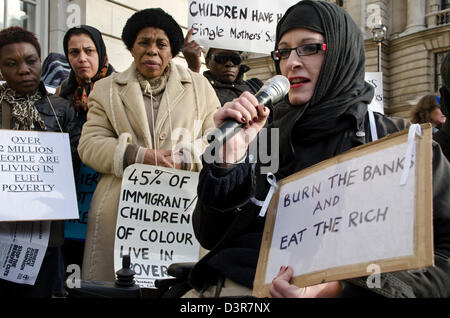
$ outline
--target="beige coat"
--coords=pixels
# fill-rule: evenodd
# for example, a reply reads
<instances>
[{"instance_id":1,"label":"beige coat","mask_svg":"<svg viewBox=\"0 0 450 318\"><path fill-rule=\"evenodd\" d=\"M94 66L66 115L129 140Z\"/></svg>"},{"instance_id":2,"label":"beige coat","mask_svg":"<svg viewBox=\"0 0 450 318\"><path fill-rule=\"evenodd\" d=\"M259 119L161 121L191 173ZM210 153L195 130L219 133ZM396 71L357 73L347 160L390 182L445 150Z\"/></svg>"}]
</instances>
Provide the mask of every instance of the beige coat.
<instances>
[{"instance_id":1,"label":"beige coat","mask_svg":"<svg viewBox=\"0 0 450 318\"><path fill-rule=\"evenodd\" d=\"M89 109L86 122L83 127L78 149L82 161L102 175L93 196L88 216L87 232L82 273L82 279L92 280L113 281L115 277L114 266L114 238L123 170L123 160L126 147L130 143L151 149L167 149L182 148L189 151L194 162L190 167L192 171L199 171L201 167L200 157L206 145L206 134L214 128L213 113L220 107L220 103L212 87L203 75L192 72L186 68L171 62L171 71L166 88L163 94L158 114L155 123L155 131L156 147L154 147L150 132L141 88L136 76L134 63L124 72L114 74L97 82L88 99Z\"/></svg>"}]
</instances>

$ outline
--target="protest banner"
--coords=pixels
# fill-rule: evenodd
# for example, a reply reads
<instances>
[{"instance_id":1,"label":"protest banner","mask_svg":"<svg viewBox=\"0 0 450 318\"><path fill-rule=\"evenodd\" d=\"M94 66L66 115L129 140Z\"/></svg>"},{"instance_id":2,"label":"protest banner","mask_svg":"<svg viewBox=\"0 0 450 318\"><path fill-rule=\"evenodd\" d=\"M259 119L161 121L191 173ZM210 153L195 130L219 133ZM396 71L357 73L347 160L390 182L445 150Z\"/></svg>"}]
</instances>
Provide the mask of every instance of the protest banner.
<instances>
[{"instance_id":1,"label":"protest banner","mask_svg":"<svg viewBox=\"0 0 450 318\"><path fill-rule=\"evenodd\" d=\"M50 229L50 221L43 221L39 222L0 222L0 278L2 279L21 284L34 285L42 264L48 245Z\"/></svg>"},{"instance_id":2,"label":"protest banner","mask_svg":"<svg viewBox=\"0 0 450 318\"><path fill-rule=\"evenodd\" d=\"M67 133L7 130L0 130L0 203L0 221L60 220L78 218L77 202L75 189L69 137Z\"/></svg>"},{"instance_id":3,"label":"protest banner","mask_svg":"<svg viewBox=\"0 0 450 318\"><path fill-rule=\"evenodd\" d=\"M281 0L277 1L255 0L222 0L218 1L210 0L189 0L188 5L188 29L193 28L192 39L202 46L258 53L269 54L274 48L276 28L277 23L288 8L298 2L298 0Z\"/></svg>"},{"instance_id":4,"label":"protest banner","mask_svg":"<svg viewBox=\"0 0 450 318\"><path fill-rule=\"evenodd\" d=\"M194 235L192 224L192 213L196 204L197 196L198 172L193 172L140 164L135 164L126 168L123 177L116 226L114 250L114 260L115 272L122 268L122 255L130 255L131 261L131 269L136 272L135 280L140 287L154 288L154 279L171 278L166 271L171 263L190 262L195 262L199 260L200 245Z\"/></svg>"},{"instance_id":5,"label":"protest banner","mask_svg":"<svg viewBox=\"0 0 450 318\"><path fill-rule=\"evenodd\" d=\"M372 85L375 89L374 96L371 102L368 106L370 110L384 114L383 93L383 77L382 72L366 72L365 75L365 81Z\"/></svg>"},{"instance_id":6,"label":"protest banner","mask_svg":"<svg viewBox=\"0 0 450 318\"><path fill-rule=\"evenodd\" d=\"M422 125L422 136L408 142L408 132L404 131L354 149L301 171L278 182L278 187L271 201L267 216L254 284L253 295L259 297L267 297L270 284L284 264L294 268L293 284L301 287L314 285L325 282L369 275L368 268L373 264L379 265L380 272L387 272L433 266L432 205L432 141L430 125Z\"/></svg>"},{"instance_id":7,"label":"protest banner","mask_svg":"<svg viewBox=\"0 0 450 318\"><path fill-rule=\"evenodd\" d=\"M78 219L69 220L65 221L65 232L64 234L65 238L73 240L84 241L86 237L88 214L91 200L98 182L99 173L82 163L76 180L76 191L78 203L79 217Z\"/></svg>"}]
</instances>

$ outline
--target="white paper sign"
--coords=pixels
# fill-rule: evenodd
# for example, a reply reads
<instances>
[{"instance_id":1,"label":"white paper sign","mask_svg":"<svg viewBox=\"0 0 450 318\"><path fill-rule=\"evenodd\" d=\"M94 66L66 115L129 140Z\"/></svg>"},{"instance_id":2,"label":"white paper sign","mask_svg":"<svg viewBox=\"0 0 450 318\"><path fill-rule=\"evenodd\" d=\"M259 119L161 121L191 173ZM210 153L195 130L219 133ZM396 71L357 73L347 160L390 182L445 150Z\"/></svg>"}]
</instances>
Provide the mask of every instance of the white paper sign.
<instances>
[{"instance_id":1,"label":"white paper sign","mask_svg":"<svg viewBox=\"0 0 450 318\"><path fill-rule=\"evenodd\" d=\"M200 246L195 237L192 225L192 213L196 204L197 196L198 172L193 172L140 164L135 164L124 170L116 227L114 254L114 266L116 271L122 268L122 255L130 255L131 261L131 267L136 273L135 280L140 287L154 288L154 279L170 278L166 270L173 263L198 261Z\"/></svg>"},{"instance_id":2,"label":"white paper sign","mask_svg":"<svg viewBox=\"0 0 450 318\"><path fill-rule=\"evenodd\" d=\"M188 5L188 27L194 29L192 39L203 46L267 54L274 50L276 27L277 23L289 7L297 3L299 0L280 0L276 1L258 0L189 0Z\"/></svg>"},{"instance_id":3,"label":"white paper sign","mask_svg":"<svg viewBox=\"0 0 450 318\"><path fill-rule=\"evenodd\" d=\"M42 264L46 251L49 239L50 225L50 221L43 221L41 222L0 222L0 278L17 283L23 284L34 285Z\"/></svg>"},{"instance_id":4,"label":"white paper sign","mask_svg":"<svg viewBox=\"0 0 450 318\"><path fill-rule=\"evenodd\" d=\"M366 72L365 75L365 81L372 85L375 89L375 93L372 102L367 106L370 110L384 114L383 93L383 77L382 72Z\"/></svg>"},{"instance_id":5,"label":"white paper sign","mask_svg":"<svg viewBox=\"0 0 450 318\"><path fill-rule=\"evenodd\" d=\"M415 181L414 164L407 165L404 159L407 147L407 142L380 151L340 163L281 186L275 223L265 279L267 285L278 274L281 265L291 265L294 269L294 276L306 274L331 268L392 258L413 255L414 241ZM400 186L400 179L405 166L411 169L406 186Z\"/></svg>"},{"instance_id":6,"label":"white paper sign","mask_svg":"<svg viewBox=\"0 0 450 318\"><path fill-rule=\"evenodd\" d=\"M71 155L69 137L68 133L57 133L30 131L0 130L0 221L52 220L73 219L78 217L77 200L75 188Z\"/></svg>"}]
</instances>

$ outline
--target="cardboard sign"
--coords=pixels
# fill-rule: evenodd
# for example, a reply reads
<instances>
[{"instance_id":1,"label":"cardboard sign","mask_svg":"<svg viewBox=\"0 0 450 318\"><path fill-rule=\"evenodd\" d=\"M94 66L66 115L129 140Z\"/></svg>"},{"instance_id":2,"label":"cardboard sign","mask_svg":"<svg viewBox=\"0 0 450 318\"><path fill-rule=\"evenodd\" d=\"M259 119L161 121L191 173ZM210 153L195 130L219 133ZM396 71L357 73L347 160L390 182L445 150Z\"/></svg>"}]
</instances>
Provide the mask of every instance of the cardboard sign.
<instances>
[{"instance_id":1,"label":"cardboard sign","mask_svg":"<svg viewBox=\"0 0 450 318\"><path fill-rule=\"evenodd\" d=\"M78 218L77 200L76 196L70 146L69 135L65 133L7 130L0 130L0 203L0 221L58 220Z\"/></svg>"},{"instance_id":2,"label":"cardboard sign","mask_svg":"<svg viewBox=\"0 0 450 318\"><path fill-rule=\"evenodd\" d=\"M166 270L172 263L189 262L195 262L199 260L200 245L194 234L192 224L192 213L196 204L197 196L198 172L193 172L140 164L133 164L124 171L117 218L114 255L115 272L122 268L122 255L130 255L131 261L131 267L136 273L135 280L140 287L154 288L154 279L170 278Z\"/></svg>"},{"instance_id":3,"label":"cardboard sign","mask_svg":"<svg viewBox=\"0 0 450 318\"><path fill-rule=\"evenodd\" d=\"M192 39L202 46L234 50L268 54L274 49L276 26L278 22L289 7L297 3L299 0L280 0L276 1L256 0L222 0L218 1L208 0L189 0L188 5L188 29L193 28L193 32Z\"/></svg>"},{"instance_id":4,"label":"cardboard sign","mask_svg":"<svg viewBox=\"0 0 450 318\"><path fill-rule=\"evenodd\" d=\"M365 81L372 85L374 87L375 91L374 96L372 101L368 106L370 110L384 114L383 93L383 77L382 72L366 72L365 75Z\"/></svg>"},{"instance_id":5,"label":"cardboard sign","mask_svg":"<svg viewBox=\"0 0 450 318\"><path fill-rule=\"evenodd\" d=\"M386 272L424 267L433 265L432 208L432 174L431 125L422 125L422 136L408 143L408 132L404 131L357 148L301 171L278 182L278 187L269 207L253 290L254 296L265 297L272 281L277 275L282 265L291 265L294 270L293 284L301 287L314 285L319 283L369 275L367 269L370 264L377 264L382 272ZM407 156L407 150L416 146L415 156Z\"/></svg>"}]
</instances>

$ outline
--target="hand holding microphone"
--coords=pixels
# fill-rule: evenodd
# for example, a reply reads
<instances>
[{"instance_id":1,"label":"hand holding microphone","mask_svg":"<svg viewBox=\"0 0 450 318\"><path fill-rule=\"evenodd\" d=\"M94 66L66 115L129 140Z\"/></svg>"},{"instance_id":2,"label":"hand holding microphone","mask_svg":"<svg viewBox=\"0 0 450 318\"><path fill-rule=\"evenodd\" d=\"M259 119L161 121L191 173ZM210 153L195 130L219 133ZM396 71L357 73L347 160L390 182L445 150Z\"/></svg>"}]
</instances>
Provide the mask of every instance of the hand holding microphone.
<instances>
[{"instance_id":1,"label":"hand holding microphone","mask_svg":"<svg viewBox=\"0 0 450 318\"><path fill-rule=\"evenodd\" d=\"M276 75L268 80L254 96L250 93L244 92L239 98L227 103L215 114L214 119L217 129L211 134L211 138L208 138L211 143L214 140L223 143L237 133L241 129L248 125L257 122L253 119L258 119L254 110L262 111L264 107L257 107L260 105L264 105L270 101L274 104L282 99L289 91L290 87L290 83L288 79L281 75Z\"/></svg>"},{"instance_id":2,"label":"hand holding microphone","mask_svg":"<svg viewBox=\"0 0 450 318\"><path fill-rule=\"evenodd\" d=\"M215 113L214 120L217 128L213 132L208 138L210 143L214 142L215 146L227 143L223 150L222 158L227 162L234 162L244 156L247 150L249 144L263 127L271 111L263 105L270 101L275 103L282 99L289 91L290 85L289 81L285 76L278 75L268 80L255 95L245 91L239 98L227 103Z\"/></svg>"}]
</instances>

